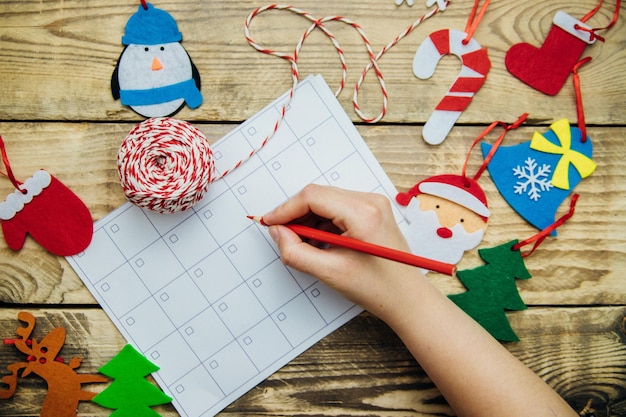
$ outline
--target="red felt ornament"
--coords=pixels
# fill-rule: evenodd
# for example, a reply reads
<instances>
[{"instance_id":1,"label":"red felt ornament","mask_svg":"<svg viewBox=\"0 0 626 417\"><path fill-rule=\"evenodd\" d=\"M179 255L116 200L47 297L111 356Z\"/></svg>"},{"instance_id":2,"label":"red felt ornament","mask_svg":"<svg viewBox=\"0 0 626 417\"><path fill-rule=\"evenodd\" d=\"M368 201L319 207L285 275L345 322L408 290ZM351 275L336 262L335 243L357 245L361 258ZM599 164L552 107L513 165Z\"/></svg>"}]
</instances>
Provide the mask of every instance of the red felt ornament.
<instances>
[{"instance_id":1,"label":"red felt ornament","mask_svg":"<svg viewBox=\"0 0 626 417\"><path fill-rule=\"evenodd\" d=\"M14 250L21 249L25 241L27 234L31 235L37 242L51 253L61 256L70 256L81 252L90 244L93 232L93 221L87 207L74 193L57 179L46 171L39 170L23 183L17 180L13 174L8 159L4 143L0 136L0 148L3 162L7 170L6 175L10 180L17 190L0 203L0 220L7 245Z\"/></svg>"},{"instance_id":2,"label":"red felt ornament","mask_svg":"<svg viewBox=\"0 0 626 417\"><path fill-rule=\"evenodd\" d=\"M605 28L592 28L584 23L599 10L603 2L601 0L597 7L579 20L562 11L558 11L553 20L553 24L542 46L538 48L526 43L520 43L512 46L507 53L505 59L505 65L510 73L533 88L548 95L556 95L560 91L587 46L594 44L596 40L604 41L603 37L599 36L597 32L611 27L617 22L621 0L616 0L616 8L612 21Z\"/></svg>"},{"instance_id":3,"label":"red felt ornament","mask_svg":"<svg viewBox=\"0 0 626 417\"><path fill-rule=\"evenodd\" d=\"M592 160L593 150L592 142L587 133L582 96L582 88L578 72L581 67L590 61L592 57L584 57L573 66L573 84L576 101L576 110L578 121L578 128L572 127L567 119L563 118L552 123L548 132L543 133L535 132L530 141L507 147L502 147L495 155L495 150L487 142L481 145L486 160L490 161L488 167L492 179L501 195L517 213L534 226L540 229L546 228L553 223L558 208L576 185L583 179L591 175L596 170L596 163ZM551 233L556 236L556 231L552 228Z\"/></svg>"},{"instance_id":4,"label":"red felt ornament","mask_svg":"<svg viewBox=\"0 0 626 417\"><path fill-rule=\"evenodd\" d=\"M497 126L502 126L506 129L495 142L494 151L500 144L508 131L517 127L526 119L527 115L523 114L515 123L509 125L502 122L494 122L483 131L474 141L468 153L460 175L456 174L437 175L420 181L406 193L399 193L396 197L397 202L406 208L405 215L410 224L405 232L411 251L416 255L446 263L455 264L460 261L465 251L472 249L482 241L490 213L485 193L477 182L491 159L491 155L486 158L473 177L467 177L467 166L470 154L475 145Z\"/></svg>"},{"instance_id":5,"label":"red felt ornament","mask_svg":"<svg viewBox=\"0 0 626 417\"><path fill-rule=\"evenodd\" d=\"M442 29L430 34L417 50L413 62L413 74L420 79L428 79L433 75L438 63L443 56L451 54L456 56L461 60L462 66L459 75L444 97L437 105L422 130L422 136L427 143L437 145L444 141L450 131L462 113L470 104L475 94L483 85L491 67L491 63L488 57L487 49L482 47L472 36L476 30L489 4L489 0L485 1L480 10L478 10L479 0L476 0L464 31L447 29Z\"/></svg>"}]
</instances>

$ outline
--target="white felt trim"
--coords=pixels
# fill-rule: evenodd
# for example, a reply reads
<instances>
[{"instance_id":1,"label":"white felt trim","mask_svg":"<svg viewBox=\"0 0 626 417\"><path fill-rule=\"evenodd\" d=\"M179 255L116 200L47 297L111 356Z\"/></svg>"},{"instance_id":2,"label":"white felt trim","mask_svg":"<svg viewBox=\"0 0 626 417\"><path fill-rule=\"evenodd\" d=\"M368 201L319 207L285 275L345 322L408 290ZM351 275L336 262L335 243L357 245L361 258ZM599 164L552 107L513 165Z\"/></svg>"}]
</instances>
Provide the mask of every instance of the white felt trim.
<instances>
[{"instance_id":1,"label":"white felt trim","mask_svg":"<svg viewBox=\"0 0 626 417\"><path fill-rule=\"evenodd\" d=\"M440 197L453 202L467 208L476 213L484 217L490 217L490 210L477 198L468 192L463 190L456 186L444 183L436 182L424 182L419 185L419 190L424 193Z\"/></svg>"},{"instance_id":2,"label":"white felt trim","mask_svg":"<svg viewBox=\"0 0 626 417\"><path fill-rule=\"evenodd\" d=\"M0 203L0 220L9 220L15 216L18 212L22 210L25 205L31 202L34 197L40 194L44 189L50 185L51 181L51 177L49 173L43 170L39 170L33 174L33 176L25 181L21 188L27 191L24 195L19 189L8 195L4 202Z\"/></svg>"},{"instance_id":3,"label":"white felt trim","mask_svg":"<svg viewBox=\"0 0 626 417\"><path fill-rule=\"evenodd\" d=\"M431 145L438 145L442 143L450 132L462 113L463 112L439 110L434 110L427 121L422 130L422 136L425 141L426 142Z\"/></svg>"},{"instance_id":4,"label":"white felt trim","mask_svg":"<svg viewBox=\"0 0 626 417\"><path fill-rule=\"evenodd\" d=\"M591 39L590 33L585 31L575 29L575 25L577 25L585 28L591 30L592 28L564 12L562 11L558 11L555 16L553 20L554 25L559 27L579 39L589 44L595 43L596 39Z\"/></svg>"},{"instance_id":5,"label":"white felt trim","mask_svg":"<svg viewBox=\"0 0 626 417\"><path fill-rule=\"evenodd\" d=\"M414 56L413 63L413 72L415 76L421 79L427 79L433 76L434 73L441 56L430 37L427 37L419 47Z\"/></svg>"},{"instance_id":6,"label":"white felt trim","mask_svg":"<svg viewBox=\"0 0 626 417\"><path fill-rule=\"evenodd\" d=\"M444 0L427 0L426 6L429 7L431 7L436 3L440 10L442 11L446 10L446 1Z\"/></svg>"},{"instance_id":7,"label":"white felt trim","mask_svg":"<svg viewBox=\"0 0 626 417\"><path fill-rule=\"evenodd\" d=\"M477 50L481 49L481 45L474 38L470 38L467 44L462 43L467 37L467 33L463 31L459 30L449 29L449 41L450 53L455 55L459 57L459 58L468 53L474 52Z\"/></svg>"}]
</instances>

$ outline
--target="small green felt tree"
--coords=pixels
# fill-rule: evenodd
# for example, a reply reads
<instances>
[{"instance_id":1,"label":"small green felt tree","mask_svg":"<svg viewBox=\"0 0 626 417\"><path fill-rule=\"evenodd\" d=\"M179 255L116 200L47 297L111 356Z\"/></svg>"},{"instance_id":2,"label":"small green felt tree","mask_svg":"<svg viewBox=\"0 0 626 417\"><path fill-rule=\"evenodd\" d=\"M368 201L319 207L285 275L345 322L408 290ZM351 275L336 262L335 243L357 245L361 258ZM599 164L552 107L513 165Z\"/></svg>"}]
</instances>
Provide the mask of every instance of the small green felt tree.
<instances>
[{"instance_id":1,"label":"small green felt tree","mask_svg":"<svg viewBox=\"0 0 626 417\"><path fill-rule=\"evenodd\" d=\"M520 296L516 284L516 279L528 279L532 277L526 268L520 251L512 248L518 243L517 239L496 247L478 250L480 257L485 261L486 265L468 270L458 271L457 276L469 291L460 294L448 295L450 299L488 331L495 338L502 341L519 341L506 316L505 310L523 310L527 308Z\"/></svg>"},{"instance_id":2,"label":"small green felt tree","mask_svg":"<svg viewBox=\"0 0 626 417\"><path fill-rule=\"evenodd\" d=\"M103 374L114 379L110 386L94 397L92 401L104 407L116 410L109 416L114 417L156 417L160 415L149 407L169 403L172 399L164 393L160 389L145 378L149 374L158 370L159 368L143 356L130 345L126 345L121 351L106 364L98 370Z\"/></svg>"}]
</instances>

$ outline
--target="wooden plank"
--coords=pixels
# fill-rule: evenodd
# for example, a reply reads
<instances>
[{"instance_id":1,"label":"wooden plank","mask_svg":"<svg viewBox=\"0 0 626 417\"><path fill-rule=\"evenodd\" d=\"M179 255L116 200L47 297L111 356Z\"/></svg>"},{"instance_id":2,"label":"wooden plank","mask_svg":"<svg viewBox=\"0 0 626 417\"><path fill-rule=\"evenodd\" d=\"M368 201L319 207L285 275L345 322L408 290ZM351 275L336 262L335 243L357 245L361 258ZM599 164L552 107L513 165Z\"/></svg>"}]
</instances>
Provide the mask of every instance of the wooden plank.
<instances>
[{"instance_id":1,"label":"wooden plank","mask_svg":"<svg viewBox=\"0 0 626 417\"><path fill-rule=\"evenodd\" d=\"M133 2L111 1L88 5L78 0L34 2L0 1L0 86L0 120L141 120L139 116L112 99L110 78L122 49L121 39L126 21L137 9ZM251 11L265 4L249 0L235 3L192 1L181 2L168 1L157 4L176 18L184 37L183 44L199 69L203 82L204 104L196 110L184 109L177 117L191 121L244 121L291 86L290 65L284 60L260 54L247 44L243 32L245 19ZM487 123L527 112L536 120L546 123L564 117L575 118L575 102L571 79L556 97L546 96L528 87L508 73L504 65L505 52L515 43L524 42L540 47L548 32L554 15L560 9L580 18L595 5L595 1L553 2L530 0L523 2L503 2L491 4L475 36L490 53L492 68L485 85L461 117L460 123ZM464 29L472 2L452 1L448 10L423 24L384 56L380 63L390 95L389 111L384 122L424 123L459 72L460 63L453 57L443 59L434 77L424 82L412 75L412 61L416 50L428 34L442 28ZM620 82L626 61L626 26L622 18L606 35L607 41L587 48L585 54L594 58L580 70L587 121L593 124L626 125L626 83ZM370 38L374 52L378 51L426 11L423 5L396 7L392 1L371 0L351 2L297 0L291 3L319 17L337 15L349 17L361 25ZM270 12L253 20L252 37L273 50L291 51L309 24L304 19L286 12ZM333 88L339 85L341 72L338 58L330 42L315 32L304 46L298 63L302 75L322 73ZM335 22L328 25L345 50L349 68L348 85L339 99L353 120L360 121L351 104L353 88L368 58L361 40L352 28ZM359 95L361 107L368 117L375 116L381 110L382 96L375 76L369 73ZM601 27L609 22L612 11L608 3L589 23Z\"/></svg>"},{"instance_id":2,"label":"wooden plank","mask_svg":"<svg viewBox=\"0 0 626 417\"><path fill-rule=\"evenodd\" d=\"M389 328L370 314L364 313L311 348L226 409L221 415L343 415L414 416L449 415L450 410L436 388ZM626 307L562 308L532 308L527 311L510 313L510 320L522 341L505 345L509 350L557 390L578 411L590 399L598 417L619 415L624 410L626 394L626 337L624 326L626 319ZM65 345L60 354L66 360L76 356L84 358L79 372L93 373L121 349L125 342L103 312L97 309L74 309L70 311L48 309L31 311L38 319L32 338L39 340L54 327L63 326L68 332ZM4 416L36 415L45 395L45 383L37 377L20 378L16 395L11 399L1 401ZM0 309L1 338L14 338L17 325L17 309ZM24 360L24 355L9 344L0 348L0 375L6 374L5 365ZM79 408L81 415L108 416L110 411L93 404L82 403ZM175 415L169 405L155 408L165 416ZM91 385L85 388L98 393L105 385Z\"/></svg>"},{"instance_id":3,"label":"wooden plank","mask_svg":"<svg viewBox=\"0 0 626 417\"><path fill-rule=\"evenodd\" d=\"M595 144L595 159L599 167L593 175L580 183L576 190L581 194L574 217L560 229L558 237L549 239L525 262L534 279L517 283L522 297L529 305L571 305L623 304L626 294L623 277L626 272L626 200L626 181L620 154L614 150L626 147L626 128L593 127L588 131ZM43 167L56 176L85 201L95 219L100 219L125 200L117 179L116 162L117 148L133 124L0 123L11 163L18 179L26 180L36 170ZM459 173L469 144L483 129L478 127L464 127L453 132L448 141L434 149L422 141L419 126L358 126L360 132L398 189L405 190L427 176L443 173ZM94 300L65 260L47 253L29 237L24 248L18 252L11 251L0 238L0 301L11 303L45 303L92 304ZM487 194L493 214L485 238L479 247L491 247L516 238L522 240L537 232L512 210L499 194L486 172L480 182ZM433 280L445 294L465 291L456 278L432 274ZM232 125L198 124L200 128L212 142L232 129ZM523 127L508 133L504 146L529 140L535 128ZM474 250L467 253L459 266L460 270L483 264ZM483 161L477 149L471 156L468 172L474 172ZM13 191L9 180L0 181L0 195L4 196ZM495 132L485 140L492 142L500 132ZM568 207L566 201L559 211L564 213Z\"/></svg>"}]
</instances>

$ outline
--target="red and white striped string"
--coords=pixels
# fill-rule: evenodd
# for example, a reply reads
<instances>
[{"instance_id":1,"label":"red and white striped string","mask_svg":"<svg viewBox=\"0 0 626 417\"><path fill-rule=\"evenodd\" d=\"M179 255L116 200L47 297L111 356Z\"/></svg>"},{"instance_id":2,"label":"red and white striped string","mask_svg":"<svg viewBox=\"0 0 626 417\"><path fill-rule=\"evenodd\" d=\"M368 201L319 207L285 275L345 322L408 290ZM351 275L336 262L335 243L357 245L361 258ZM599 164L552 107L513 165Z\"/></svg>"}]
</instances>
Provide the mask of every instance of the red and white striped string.
<instances>
[{"instance_id":1,"label":"red and white striped string","mask_svg":"<svg viewBox=\"0 0 626 417\"><path fill-rule=\"evenodd\" d=\"M186 210L202 199L210 183L225 177L259 152L276 133L285 117L300 78L297 61L305 40L316 29L320 29L330 40L339 57L342 73L341 81L335 95L339 95L345 87L347 76L347 67L344 51L334 35L324 24L333 21L345 23L355 29L363 41L370 60L360 75L352 97L355 111L362 120L368 123L375 123L381 120L387 111L389 97L378 61L383 55L424 21L441 11L437 6L422 16L375 54L363 28L353 20L340 16L329 16L318 19L305 11L289 5L272 4L255 9L246 19L244 28L245 36L249 44L260 52L287 60L291 66L292 85L282 106L279 117L271 131L255 149L228 169L216 176L213 155L205 136L189 123L171 118L151 118L139 124L127 135L118 152L118 171L123 190L128 200L140 207L163 213L171 213ZM249 33L252 20L260 14L272 10L285 10L303 17L312 23L298 40L292 54L266 48L254 41ZM377 116L369 118L363 113L358 103L359 90L368 72L373 68L383 95L382 109Z\"/></svg>"},{"instance_id":2,"label":"red and white striped string","mask_svg":"<svg viewBox=\"0 0 626 417\"><path fill-rule=\"evenodd\" d=\"M139 124L127 135L118 152L118 172L121 184L127 199L139 207L162 213L170 213L182 211L190 208L202 199L213 179L214 171L214 158L207 139L203 133L189 123L171 118L150 118Z\"/></svg>"},{"instance_id":3,"label":"red and white striped string","mask_svg":"<svg viewBox=\"0 0 626 417\"><path fill-rule=\"evenodd\" d=\"M423 22L441 11L439 7L435 7L412 23L409 27L397 36L376 54L374 53L368 36L359 24L348 18L340 16L331 16L316 18L309 13L293 6L277 4L271 4L256 9L246 19L244 29L245 37L249 44L261 53L275 56L290 62L291 67L292 85L288 93L288 97L281 109L279 117L270 133L266 136L259 146L251 151L247 156L240 160L232 167L222 172L219 176L215 177L214 181L224 177L236 169L262 149L274 135L282 123L300 78L297 62L301 50L306 39L315 29L319 29L328 37L339 57L342 73L340 84L334 95L337 96L342 92L345 86L347 77L347 66L344 51L335 36L324 24L330 22L343 22L356 30L363 41L369 57L369 62L359 76L353 95L353 105L356 113L365 123L376 123L384 117L387 111L389 97L382 73L378 65L378 61L384 54ZM282 52L265 47L256 42L249 33L252 21L261 14L272 10L281 10L290 12L300 16L312 22L299 39L292 53ZM373 68L380 86L383 98L382 109L376 117L367 117L362 111L358 103L358 96L359 90L367 74ZM450 2L446 1L446 7Z\"/></svg>"}]
</instances>

